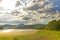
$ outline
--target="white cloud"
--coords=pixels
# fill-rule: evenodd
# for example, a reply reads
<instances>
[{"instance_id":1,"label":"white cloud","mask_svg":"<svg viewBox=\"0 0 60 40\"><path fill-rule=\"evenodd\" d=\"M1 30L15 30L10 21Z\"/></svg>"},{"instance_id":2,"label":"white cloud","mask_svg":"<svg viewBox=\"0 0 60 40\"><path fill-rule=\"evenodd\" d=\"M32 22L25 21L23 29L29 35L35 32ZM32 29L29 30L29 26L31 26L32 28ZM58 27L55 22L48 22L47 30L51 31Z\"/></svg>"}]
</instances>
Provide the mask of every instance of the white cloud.
<instances>
[{"instance_id":1,"label":"white cloud","mask_svg":"<svg viewBox=\"0 0 60 40\"><path fill-rule=\"evenodd\" d=\"M23 3L22 0L19 0L19 1L22 5L17 6L19 7L14 8L10 7L11 8L10 9L14 9L12 10L6 10L9 9L9 8L9 6L6 7L7 9L6 9L1 8L0 10L0 14L1 12L0 17L1 21L0 25L2 23L3 24L7 23L8 24L19 24L21 21L23 24L29 24L42 23L49 23L47 22L55 19L56 20L57 18L57 21L60 17L60 14L59 13L55 13L51 12L53 13L47 11L54 8L52 3L45 4L46 1L49 2L49 0L43 0L45 1L39 0L29 0ZM29 18L29 20L25 19L27 20L22 19L24 18L27 17ZM14 1L14 3L16 2L15 0L12 0L12 3ZM15 7L14 5L16 5L14 4L12 6L11 4L11 6ZM4 7L7 5L9 5L7 4L4 6L2 7ZM3 2L3 4L4 4L4 3ZM27 4L26 5L26 3L27 3ZM1 4L0 6L1 7ZM37 6L36 7L36 5L37 5ZM35 8L36 8L36 9L35 10ZM33 10L32 11L32 9L33 9ZM24 22L22 22L22 21L23 21Z\"/></svg>"}]
</instances>

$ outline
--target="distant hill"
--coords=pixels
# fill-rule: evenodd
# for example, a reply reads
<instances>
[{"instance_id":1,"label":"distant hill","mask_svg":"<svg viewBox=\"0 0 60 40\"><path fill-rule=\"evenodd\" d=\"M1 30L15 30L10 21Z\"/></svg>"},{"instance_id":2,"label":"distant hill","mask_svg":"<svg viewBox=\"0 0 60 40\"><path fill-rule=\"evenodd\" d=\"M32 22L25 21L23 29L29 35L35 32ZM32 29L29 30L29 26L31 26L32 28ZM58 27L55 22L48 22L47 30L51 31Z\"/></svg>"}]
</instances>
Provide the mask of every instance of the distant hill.
<instances>
[{"instance_id":1,"label":"distant hill","mask_svg":"<svg viewBox=\"0 0 60 40\"><path fill-rule=\"evenodd\" d=\"M44 24L40 24L30 25L19 24L21 25L0 25L0 28L5 29L33 29L39 27L44 26Z\"/></svg>"}]
</instances>

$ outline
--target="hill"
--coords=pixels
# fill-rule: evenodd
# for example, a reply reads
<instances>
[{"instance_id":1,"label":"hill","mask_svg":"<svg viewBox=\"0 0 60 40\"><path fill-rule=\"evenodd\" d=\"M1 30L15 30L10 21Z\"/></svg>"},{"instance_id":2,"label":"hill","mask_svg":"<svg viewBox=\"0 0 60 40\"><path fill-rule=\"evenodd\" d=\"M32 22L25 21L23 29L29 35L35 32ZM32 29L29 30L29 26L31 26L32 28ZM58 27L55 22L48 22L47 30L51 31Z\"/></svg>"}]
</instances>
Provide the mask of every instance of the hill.
<instances>
[{"instance_id":1,"label":"hill","mask_svg":"<svg viewBox=\"0 0 60 40\"><path fill-rule=\"evenodd\" d=\"M0 25L0 29L34 29L38 27L40 27L40 29L43 25L44 27L44 24L40 24L30 25L19 24L21 25Z\"/></svg>"}]
</instances>

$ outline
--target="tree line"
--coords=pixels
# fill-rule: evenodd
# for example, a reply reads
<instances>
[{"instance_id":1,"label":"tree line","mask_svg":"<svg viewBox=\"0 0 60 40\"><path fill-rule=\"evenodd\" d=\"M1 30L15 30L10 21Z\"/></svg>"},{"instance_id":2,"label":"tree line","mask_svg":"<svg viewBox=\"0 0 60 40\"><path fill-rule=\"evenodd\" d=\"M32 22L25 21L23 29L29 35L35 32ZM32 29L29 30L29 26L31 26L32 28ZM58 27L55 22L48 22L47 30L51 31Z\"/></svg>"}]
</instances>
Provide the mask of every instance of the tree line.
<instances>
[{"instance_id":1,"label":"tree line","mask_svg":"<svg viewBox=\"0 0 60 40\"><path fill-rule=\"evenodd\" d=\"M54 21L50 21L45 27L45 29L50 30L55 30L60 31L60 20L52 20Z\"/></svg>"}]
</instances>

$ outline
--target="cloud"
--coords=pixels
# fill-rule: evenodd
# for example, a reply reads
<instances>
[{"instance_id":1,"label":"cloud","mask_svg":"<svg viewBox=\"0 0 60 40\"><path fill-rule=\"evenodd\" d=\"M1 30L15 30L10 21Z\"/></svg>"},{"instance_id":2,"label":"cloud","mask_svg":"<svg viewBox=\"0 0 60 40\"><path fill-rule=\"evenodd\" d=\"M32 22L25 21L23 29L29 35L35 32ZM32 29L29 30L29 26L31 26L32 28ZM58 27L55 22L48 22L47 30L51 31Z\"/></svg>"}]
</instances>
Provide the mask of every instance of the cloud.
<instances>
[{"instance_id":1,"label":"cloud","mask_svg":"<svg viewBox=\"0 0 60 40\"><path fill-rule=\"evenodd\" d=\"M0 22L1 20L0 24L6 24L4 23L9 24L18 24L16 25L21 24L38 24L36 23L43 24L47 24L49 21L54 20L58 20L60 17L60 13L58 12L48 12L51 11L54 7L58 7L56 6L54 6L53 3L48 0L29 0L23 1L25 0L20 0L17 2L21 2L16 4L18 4L16 8L13 10L9 10L1 8L0 11L0 20L1 18ZM21 3L21 5L19 4Z\"/></svg>"}]
</instances>

